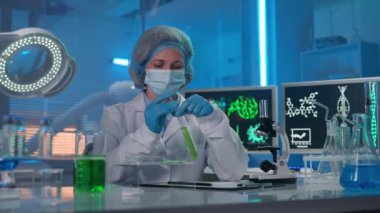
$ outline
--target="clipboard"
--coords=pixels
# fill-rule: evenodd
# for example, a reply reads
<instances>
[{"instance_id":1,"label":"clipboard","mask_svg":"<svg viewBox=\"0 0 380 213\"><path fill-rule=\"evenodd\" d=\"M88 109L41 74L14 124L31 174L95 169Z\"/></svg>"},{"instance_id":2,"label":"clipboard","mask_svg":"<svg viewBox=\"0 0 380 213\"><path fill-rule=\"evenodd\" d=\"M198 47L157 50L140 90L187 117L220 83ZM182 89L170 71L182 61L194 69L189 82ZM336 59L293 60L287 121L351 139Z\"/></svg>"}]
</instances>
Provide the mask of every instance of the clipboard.
<instances>
[{"instance_id":1,"label":"clipboard","mask_svg":"<svg viewBox=\"0 0 380 213\"><path fill-rule=\"evenodd\" d=\"M169 187L182 188L192 188L199 189L220 190L239 190L256 189L260 189L268 187L272 187L272 183L256 183L248 181L198 181L194 182L180 181L171 181L163 183L147 184L139 184L142 186L160 187L164 187L171 188Z\"/></svg>"}]
</instances>

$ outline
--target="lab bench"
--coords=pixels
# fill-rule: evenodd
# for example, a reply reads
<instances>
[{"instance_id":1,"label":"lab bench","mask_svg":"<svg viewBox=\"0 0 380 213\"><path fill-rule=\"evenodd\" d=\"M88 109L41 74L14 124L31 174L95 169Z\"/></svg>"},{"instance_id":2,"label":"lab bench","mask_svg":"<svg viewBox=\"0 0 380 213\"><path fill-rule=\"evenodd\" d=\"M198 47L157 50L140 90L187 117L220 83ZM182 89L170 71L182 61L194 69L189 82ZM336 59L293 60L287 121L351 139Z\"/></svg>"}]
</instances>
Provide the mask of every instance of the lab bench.
<instances>
[{"instance_id":1,"label":"lab bench","mask_svg":"<svg viewBox=\"0 0 380 213\"><path fill-rule=\"evenodd\" d=\"M101 194L89 193L74 193L73 187L69 186L62 187L60 199L52 199L44 197L39 188L19 188L20 199L0 200L0 212L4 211L11 212L64 212L83 211L91 212L95 211L116 212L164 212L168 213L173 212L180 213L195 212L216 212L220 213L227 212L324 212L373 211L380 210L380 190L345 191L337 182L333 183L311 183L305 182L303 178L298 178L297 183L288 185L281 185L274 187L244 190L215 190L184 188L135 187L107 185L105 192Z\"/></svg>"}]
</instances>

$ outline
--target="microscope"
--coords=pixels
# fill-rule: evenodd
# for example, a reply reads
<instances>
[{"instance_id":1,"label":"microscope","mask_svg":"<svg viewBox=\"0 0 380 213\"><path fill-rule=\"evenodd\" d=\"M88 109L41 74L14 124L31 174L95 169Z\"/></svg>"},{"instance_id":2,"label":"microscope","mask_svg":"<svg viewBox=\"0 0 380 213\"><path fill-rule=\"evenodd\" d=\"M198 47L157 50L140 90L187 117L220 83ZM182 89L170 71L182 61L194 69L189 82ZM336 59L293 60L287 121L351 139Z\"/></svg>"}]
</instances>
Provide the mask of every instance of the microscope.
<instances>
[{"instance_id":1,"label":"microscope","mask_svg":"<svg viewBox=\"0 0 380 213\"><path fill-rule=\"evenodd\" d=\"M256 130L255 134L259 137L261 136L265 138L272 137L280 136L281 142L282 151L280 155L279 153L281 150L276 141L274 146L268 146L258 147L258 151L270 151L273 157L272 163L268 160L261 161L260 169L266 173L252 173L249 175L249 179L254 182L261 182L284 183L296 183L296 176L290 171L288 167L288 163L290 148L289 141L287 136L285 132L281 129L279 125L270 118L269 119L268 113L267 100L260 100L259 106L260 118L260 127Z\"/></svg>"}]
</instances>

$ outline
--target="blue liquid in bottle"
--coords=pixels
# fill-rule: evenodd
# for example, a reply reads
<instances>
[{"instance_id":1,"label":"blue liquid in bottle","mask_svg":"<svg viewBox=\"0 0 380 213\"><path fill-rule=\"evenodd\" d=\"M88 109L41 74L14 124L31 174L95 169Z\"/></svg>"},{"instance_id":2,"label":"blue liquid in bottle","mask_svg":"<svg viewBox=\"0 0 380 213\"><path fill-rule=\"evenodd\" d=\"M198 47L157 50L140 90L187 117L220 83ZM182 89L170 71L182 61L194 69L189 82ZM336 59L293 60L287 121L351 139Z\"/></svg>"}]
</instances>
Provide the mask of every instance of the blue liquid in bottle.
<instances>
[{"instance_id":1,"label":"blue liquid in bottle","mask_svg":"<svg viewBox=\"0 0 380 213\"><path fill-rule=\"evenodd\" d=\"M344 188L349 189L369 189L380 188L380 165L376 164L358 165L346 164L344 167L343 171L340 178L340 183Z\"/></svg>"}]
</instances>

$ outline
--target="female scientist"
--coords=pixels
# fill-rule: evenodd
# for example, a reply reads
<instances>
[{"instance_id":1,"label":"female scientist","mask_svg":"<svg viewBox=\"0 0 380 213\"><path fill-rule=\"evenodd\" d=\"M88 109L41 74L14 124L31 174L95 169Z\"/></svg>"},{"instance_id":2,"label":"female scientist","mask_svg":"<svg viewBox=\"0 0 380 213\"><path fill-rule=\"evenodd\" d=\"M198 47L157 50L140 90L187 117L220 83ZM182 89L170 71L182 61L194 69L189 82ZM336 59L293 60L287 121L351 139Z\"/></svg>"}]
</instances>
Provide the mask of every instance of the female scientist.
<instances>
[{"instance_id":1,"label":"female scientist","mask_svg":"<svg viewBox=\"0 0 380 213\"><path fill-rule=\"evenodd\" d=\"M143 91L130 101L110 106L104 109L101 125L107 136L107 175L108 181L119 184L128 184L137 181L141 183L151 183L187 180L193 177L199 181L206 166L212 169L221 180L239 180L247 170L248 156L237 135L229 125L229 121L225 114L218 108L210 103L199 95L193 95L186 99L177 92L190 83L193 77L193 70L192 61L193 51L191 42L188 36L178 29L167 26L158 26L145 31L134 48L129 73L136 87ZM158 156L167 159L184 159L189 150L184 138L178 116L180 116L184 124L188 129L198 155L193 165L193 170L186 167L165 165L154 165L141 167L137 173L136 167L122 166L128 158L140 161L148 160ZM173 100L172 96L179 97Z\"/></svg>"}]
</instances>

